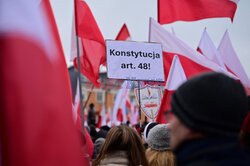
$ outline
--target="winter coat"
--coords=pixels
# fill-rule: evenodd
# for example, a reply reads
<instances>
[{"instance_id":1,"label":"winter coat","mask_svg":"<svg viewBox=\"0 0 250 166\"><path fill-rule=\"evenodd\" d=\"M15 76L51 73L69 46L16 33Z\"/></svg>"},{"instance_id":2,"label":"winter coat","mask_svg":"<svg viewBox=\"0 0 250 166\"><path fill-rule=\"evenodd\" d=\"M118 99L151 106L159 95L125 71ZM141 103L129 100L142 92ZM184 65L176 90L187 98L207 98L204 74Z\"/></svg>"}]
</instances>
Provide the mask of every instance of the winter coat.
<instances>
[{"instance_id":1,"label":"winter coat","mask_svg":"<svg viewBox=\"0 0 250 166\"><path fill-rule=\"evenodd\" d=\"M100 162L99 166L127 166L129 163L129 161L127 157L127 152L125 151L116 151L112 153L106 154L104 159Z\"/></svg>"},{"instance_id":2,"label":"winter coat","mask_svg":"<svg viewBox=\"0 0 250 166\"><path fill-rule=\"evenodd\" d=\"M176 153L177 165L180 166L250 166L250 162L246 154L240 149L237 138L204 138L202 139L195 139L186 141L181 144L174 152Z\"/></svg>"}]
</instances>

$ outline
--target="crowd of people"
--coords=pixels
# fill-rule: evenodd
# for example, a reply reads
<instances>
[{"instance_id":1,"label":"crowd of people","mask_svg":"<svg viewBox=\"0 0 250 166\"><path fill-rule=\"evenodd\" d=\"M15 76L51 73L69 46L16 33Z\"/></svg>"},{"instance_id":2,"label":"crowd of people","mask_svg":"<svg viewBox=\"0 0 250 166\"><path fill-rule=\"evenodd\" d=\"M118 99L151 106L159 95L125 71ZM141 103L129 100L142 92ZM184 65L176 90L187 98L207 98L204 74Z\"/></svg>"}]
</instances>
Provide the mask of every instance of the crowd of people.
<instances>
[{"instance_id":1,"label":"crowd of people","mask_svg":"<svg viewBox=\"0 0 250 166\"><path fill-rule=\"evenodd\" d=\"M110 128L104 125L97 133L93 119L93 105L90 105L89 126L90 124L89 132L94 145L94 151L90 160L93 166L112 166L116 165L127 166L136 166L140 165L147 166L239 166L250 166L250 127L249 100L241 83L221 73L206 73L190 79L181 85L173 94L171 100L171 110L173 117L169 124L149 123L145 123L139 131L127 125L114 126Z\"/></svg>"}]
</instances>

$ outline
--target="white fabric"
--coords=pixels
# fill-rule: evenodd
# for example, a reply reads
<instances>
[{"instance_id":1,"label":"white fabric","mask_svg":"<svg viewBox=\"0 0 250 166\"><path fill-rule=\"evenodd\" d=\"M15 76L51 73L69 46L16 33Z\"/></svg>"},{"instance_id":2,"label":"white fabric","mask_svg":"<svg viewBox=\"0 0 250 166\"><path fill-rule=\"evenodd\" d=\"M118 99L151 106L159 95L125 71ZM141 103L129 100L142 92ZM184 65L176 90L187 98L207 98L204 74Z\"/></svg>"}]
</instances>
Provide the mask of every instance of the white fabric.
<instances>
[{"instance_id":1,"label":"white fabric","mask_svg":"<svg viewBox=\"0 0 250 166\"><path fill-rule=\"evenodd\" d=\"M113 109L112 118L112 124L116 124L116 125L120 123L117 120L117 116L118 110L121 106L121 105L123 102L124 95L127 89L127 81L124 81L122 85L121 84L121 89L118 91L115 101Z\"/></svg>"},{"instance_id":2,"label":"white fabric","mask_svg":"<svg viewBox=\"0 0 250 166\"><path fill-rule=\"evenodd\" d=\"M219 45L218 50L225 64L231 71L237 75L243 84L243 85L248 87L249 89L250 87L250 82L248 77L244 70L244 69L241 64L240 60L239 60L237 55L234 49L233 48L231 41L228 34L228 31L226 31Z\"/></svg>"},{"instance_id":3,"label":"white fabric","mask_svg":"<svg viewBox=\"0 0 250 166\"><path fill-rule=\"evenodd\" d=\"M105 105L103 104L100 114L101 118L102 116L101 122L101 126L103 126L107 125L106 121L107 119L107 115L105 109Z\"/></svg>"},{"instance_id":4,"label":"white fabric","mask_svg":"<svg viewBox=\"0 0 250 166\"><path fill-rule=\"evenodd\" d=\"M205 57L195 50L191 48L186 44L175 36L166 30L158 23L152 18L150 18L149 38L149 42L154 42L161 43L163 51L166 52L179 54L186 57L195 62L205 67L217 72L221 72L235 79L239 79L233 75L227 71L226 71L221 67L215 63L209 60Z\"/></svg>"},{"instance_id":5,"label":"white fabric","mask_svg":"<svg viewBox=\"0 0 250 166\"><path fill-rule=\"evenodd\" d=\"M173 59L169 73L169 74L166 84L165 89L172 90L176 90L181 84L187 80L187 78L185 74L179 59L177 55L175 55Z\"/></svg>"},{"instance_id":6,"label":"white fabric","mask_svg":"<svg viewBox=\"0 0 250 166\"><path fill-rule=\"evenodd\" d=\"M200 49L203 55L220 66L225 70L227 70L221 57L219 52L217 50L211 39L206 30L206 28L205 28L202 36L200 40L198 48Z\"/></svg>"},{"instance_id":7,"label":"white fabric","mask_svg":"<svg viewBox=\"0 0 250 166\"><path fill-rule=\"evenodd\" d=\"M75 58L77 58L77 47L76 42L77 44L76 38L77 40L76 36L75 25L75 17L73 13L72 25L71 40L71 48L70 61L74 61ZM79 36L78 38L79 54L79 56L83 56L83 48L81 43L81 39Z\"/></svg>"},{"instance_id":8,"label":"white fabric","mask_svg":"<svg viewBox=\"0 0 250 166\"><path fill-rule=\"evenodd\" d=\"M137 124L137 118L139 117L139 113L137 112L139 112L135 105L135 101L132 101L131 106L131 124L132 126Z\"/></svg>"},{"instance_id":9,"label":"white fabric","mask_svg":"<svg viewBox=\"0 0 250 166\"><path fill-rule=\"evenodd\" d=\"M77 120L78 109L80 106L80 96L79 89L80 91L79 86L79 82L77 78L77 85L76 92L75 101L73 105L72 103L73 111L72 109L73 113L72 111L73 115L73 120L75 124Z\"/></svg>"},{"instance_id":10,"label":"white fabric","mask_svg":"<svg viewBox=\"0 0 250 166\"><path fill-rule=\"evenodd\" d=\"M1 13L0 18L0 36L3 34L12 34L16 36L20 36L24 37L29 41L31 41L35 43L48 53L45 54L49 56L50 60L55 61L56 59L54 52L57 51L55 46L55 42L53 38L50 38L51 31L49 27L45 13L42 8L40 4L41 0L28 0L24 1L14 0L7 0L1 1L0 10Z\"/></svg>"}]
</instances>

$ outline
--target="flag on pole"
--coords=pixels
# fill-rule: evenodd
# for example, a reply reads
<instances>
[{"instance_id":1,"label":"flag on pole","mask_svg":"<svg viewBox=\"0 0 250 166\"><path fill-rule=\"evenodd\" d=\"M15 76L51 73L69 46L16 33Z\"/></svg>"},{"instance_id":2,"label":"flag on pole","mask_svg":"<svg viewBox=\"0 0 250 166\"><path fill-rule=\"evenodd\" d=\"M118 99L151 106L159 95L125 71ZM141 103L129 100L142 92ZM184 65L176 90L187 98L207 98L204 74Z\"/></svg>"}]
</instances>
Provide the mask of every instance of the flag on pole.
<instances>
[{"instance_id":1,"label":"flag on pole","mask_svg":"<svg viewBox=\"0 0 250 166\"><path fill-rule=\"evenodd\" d=\"M227 68L237 76L245 87L250 88L250 82L247 75L242 66L240 60L239 60L237 55L233 47L229 36L228 31L226 31L219 45L218 50L221 56L221 57Z\"/></svg>"},{"instance_id":2,"label":"flag on pole","mask_svg":"<svg viewBox=\"0 0 250 166\"><path fill-rule=\"evenodd\" d=\"M121 88L118 92L116 96L113 110L112 117L112 125L119 125L123 122L126 122L127 118L126 119L125 109L126 99L128 98L129 90L127 87L128 84L127 81L124 81L121 87Z\"/></svg>"},{"instance_id":3,"label":"flag on pole","mask_svg":"<svg viewBox=\"0 0 250 166\"><path fill-rule=\"evenodd\" d=\"M100 83L98 82L99 76L99 71L100 65L105 63L106 62L105 51L105 42L101 32L90 9L85 1L81 0L75 0L75 32L76 34L79 38L79 48L81 68L81 73L87 77L96 87L100 87ZM72 44L73 48L72 49L71 53L73 54L71 59L74 59L74 64L77 69L78 67L77 60L77 56L76 45ZM72 37L72 43L74 42L74 35ZM76 37L75 39L75 44L76 42ZM74 34L73 30L72 34Z\"/></svg>"},{"instance_id":4,"label":"flag on pole","mask_svg":"<svg viewBox=\"0 0 250 166\"><path fill-rule=\"evenodd\" d=\"M165 88L164 93L158 115L157 114L156 122L161 123L168 123L171 118L170 105L170 101L171 97L174 92L181 84L187 80L187 78L185 74L179 59L177 55L175 55L172 62L168 77Z\"/></svg>"},{"instance_id":5,"label":"flag on pole","mask_svg":"<svg viewBox=\"0 0 250 166\"><path fill-rule=\"evenodd\" d=\"M127 27L125 23L124 24L122 27L115 40L127 41L131 40L131 37Z\"/></svg>"},{"instance_id":6,"label":"flag on pole","mask_svg":"<svg viewBox=\"0 0 250 166\"><path fill-rule=\"evenodd\" d=\"M0 7L0 52L1 56L0 67L0 75L1 79L0 84L0 103L1 107L0 112L0 120L1 152L3 156L2 161L3 165L15 166L17 165L22 166L45 165L50 166L54 165L75 166L87 165L80 156L82 153L80 145L80 139L74 126L72 118L72 101L69 77L59 36L50 3L46 0L35 2L31 0L22 1L16 0L2 0Z\"/></svg>"},{"instance_id":7,"label":"flag on pole","mask_svg":"<svg viewBox=\"0 0 250 166\"><path fill-rule=\"evenodd\" d=\"M136 106L135 101L132 101L131 106L131 125L134 126L139 123L139 111L137 107Z\"/></svg>"},{"instance_id":8,"label":"flag on pole","mask_svg":"<svg viewBox=\"0 0 250 166\"><path fill-rule=\"evenodd\" d=\"M205 28L199 43L197 50L198 51L206 57L220 66L225 70L227 70L222 59L220 54L213 43Z\"/></svg>"},{"instance_id":9,"label":"flag on pole","mask_svg":"<svg viewBox=\"0 0 250 166\"><path fill-rule=\"evenodd\" d=\"M226 71L221 67L207 58L202 55L197 51L191 48L182 41L179 39L174 35L170 33L166 30L158 23L154 20L155 19L150 18L149 40L151 42L157 42L162 44L163 54L165 80L167 80L170 68L174 55L178 55L178 57L181 63L185 73L186 77L189 78L202 72L211 71L221 72L235 79L239 79L236 77L227 71Z\"/></svg>"},{"instance_id":10,"label":"flag on pole","mask_svg":"<svg viewBox=\"0 0 250 166\"><path fill-rule=\"evenodd\" d=\"M111 108L108 108L106 122L107 126L111 127L112 126L111 121Z\"/></svg>"},{"instance_id":11,"label":"flag on pole","mask_svg":"<svg viewBox=\"0 0 250 166\"><path fill-rule=\"evenodd\" d=\"M158 22L161 24L168 24L177 21L194 21L208 18L227 17L231 18L232 23L233 22L234 16L237 8L237 4L239 0L158 0Z\"/></svg>"}]
</instances>

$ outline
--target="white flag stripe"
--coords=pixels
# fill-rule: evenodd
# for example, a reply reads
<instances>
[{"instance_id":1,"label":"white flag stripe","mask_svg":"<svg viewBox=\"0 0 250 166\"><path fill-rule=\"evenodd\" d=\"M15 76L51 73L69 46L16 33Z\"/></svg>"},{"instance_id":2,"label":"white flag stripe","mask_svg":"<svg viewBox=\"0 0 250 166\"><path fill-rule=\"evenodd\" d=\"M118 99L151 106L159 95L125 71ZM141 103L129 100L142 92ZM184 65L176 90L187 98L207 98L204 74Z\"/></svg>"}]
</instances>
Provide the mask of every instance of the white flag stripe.
<instances>
[{"instance_id":1,"label":"white flag stripe","mask_svg":"<svg viewBox=\"0 0 250 166\"><path fill-rule=\"evenodd\" d=\"M205 67L217 72L221 72L235 79L239 79L237 77L225 70L221 67L208 59L195 50L190 47L182 41L172 34L170 33L166 30L158 23L152 18L150 18L150 22L149 39L150 42L154 42L161 43L164 52L172 53L177 54L184 56L193 61Z\"/></svg>"},{"instance_id":2,"label":"white flag stripe","mask_svg":"<svg viewBox=\"0 0 250 166\"><path fill-rule=\"evenodd\" d=\"M49 55L50 60L54 61L56 60L55 53L58 50L55 50L55 43L54 39L49 37L53 36L51 31L47 28L49 27L45 13L40 5L41 0L28 1L22 2L24 1L18 1L7 0L1 1L0 12L1 10L0 24L0 36L3 34L13 34L17 36L24 36L39 46L46 51L46 55Z\"/></svg>"},{"instance_id":3,"label":"white flag stripe","mask_svg":"<svg viewBox=\"0 0 250 166\"><path fill-rule=\"evenodd\" d=\"M217 50L211 39L206 30L206 28L205 28L201 38L199 44L198 48L202 51L203 55L220 66L225 70L227 70L221 57L219 52Z\"/></svg>"},{"instance_id":4,"label":"white flag stripe","mask_svg":"<svg viewBox=\"0 0 250 166\"><path fill-rule=\"evenodd\" d=\"M176 90L181 84L187 80L186 76L183 69L179 59L177 55L175 55L173 59L169 73L169 74L166 84L165 89L170 90Z\"/></svg>"},{"instance_id":5,"label":"white flag stripe","mask_svg":"<svg viewBox=\"0 0 250 166\"><path fill-rule=\"evenodd\" d=\"M241 64L240 60L239 60L237 55L234 49L233 48L230 38L228 34L228 31L226 31L219 45L218 50L225 64L233 73L237 75L243 84L243 85L248 87L249 89L250 87L250 82L248 77L244 70L244 69Z\"/></svg>"}]
</instances>

